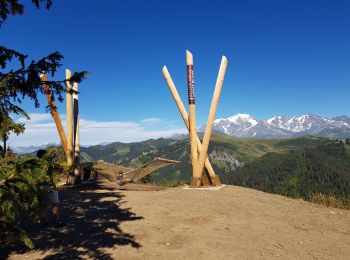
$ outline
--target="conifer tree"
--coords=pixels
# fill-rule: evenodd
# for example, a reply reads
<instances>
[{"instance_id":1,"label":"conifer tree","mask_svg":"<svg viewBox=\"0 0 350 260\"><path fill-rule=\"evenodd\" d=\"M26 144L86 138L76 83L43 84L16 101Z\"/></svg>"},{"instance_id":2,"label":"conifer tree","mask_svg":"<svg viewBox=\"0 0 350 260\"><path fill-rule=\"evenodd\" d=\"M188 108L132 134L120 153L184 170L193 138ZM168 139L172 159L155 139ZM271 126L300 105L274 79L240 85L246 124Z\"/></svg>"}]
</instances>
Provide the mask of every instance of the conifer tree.
<instances>
[{"instance_id":1,"label":"conifer tree","mask_svg":"<svg viewBox=\"0 0 350 260\"><path fill-rule=\"evenodd\" d=\"M16 122L13 118L13 115L21 116L30 119L21 104L25 98L33 101L35 107L39 107L39 94L45 94L44 84L49 86L52 98L63 102L63 94L67 91L66 82L79 82L84 79L87 72L75 72L70 79L41 81L40 74L44 72L53 78L61 64L63 57L58 51L54 52L38 60L29 60L28 56L15 50L4 46L0 46L0 139L3 143L2 152L2 156L6 155L7 143L10 133L20 134L25 130L24 124ZM6 158L0 158L0 244L6 244L18 240L22 241L28 248L33 248L34 244L23 227L21 222L24 216L37 216L44 203L43 198L39 188L41 183L51 174L57 175L65 170L48 157L46 159ZM5 25L5 21L12 15L22 15L24 11L24 6L19 0L0 0L0 29ZM51 8L52 0L32 0L32 3L38 8L43 5L47 9Z\"/></svg>"},{"instance_id":2,"label":"conifer tree","mask_svg":"<svg viewBox=\"0 0 350 260\"><path fill-rule=\"evenodd\" d=\"M35 108L40 106L38 98L38 94L45 94L45 90L43 84L49 85L52 99L58 99L61 103L63 100L63 94L67 91L66 82L81 82L85 77L88 72L75 72L70 79L43 81L39 78L42 72L54 77L57 71L61 67L61 63L64 57L57 51L50 54L42 58L37 61L33 60L28 63L28 56L15 50L8 48L4 46L0 46L0 104L1 118L2 122L0 124L1 140L4 142L3 153L6 153L6 142L11 131L20 135L24 130L24 125L15 123L9 115L14 114L23 116L29 119L28 115L21 106L23 99L28 98L34 102ZM24 11L24 5L17 0L0 0L0 27L3 26L10 15L21 15ZM46 9L50 8L52 4L52 0L32 0L32 3L38 8L44 4ZM13 69L13 64L21 64L17 69Z\"/></svg>"}]
</instances>

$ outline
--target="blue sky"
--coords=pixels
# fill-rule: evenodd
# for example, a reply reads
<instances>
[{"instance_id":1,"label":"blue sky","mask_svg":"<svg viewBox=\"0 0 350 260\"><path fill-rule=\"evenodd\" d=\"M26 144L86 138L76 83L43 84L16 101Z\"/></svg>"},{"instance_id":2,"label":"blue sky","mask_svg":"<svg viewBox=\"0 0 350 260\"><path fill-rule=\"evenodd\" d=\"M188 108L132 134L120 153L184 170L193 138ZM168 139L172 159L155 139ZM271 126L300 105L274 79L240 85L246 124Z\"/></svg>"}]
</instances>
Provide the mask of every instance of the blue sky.
<instances>
[{"instance_id":1,"label":"blue sky","mask_svg":"<svg viewBox=\"0 0 350 260\"><path fill-rule=\"evenodd\" d=\"M63 69L69 67L74 71L87 70L91 72L87 80L80 84L80 114L83 119L100 122L132 122L150 131L166 131L184 127L161 72L162 66L167 65L183 101L187 101L185 49L189 49L194 54L195 72L195 86L197 102L197 120L199 125L205 123L222 54L227 56L229 63L216 118L227 117L236 113L250 113L258 119L265 119L278 114L289 116L312 113L328 117L344 114L349 115L350 71L350 1L289 1L285 0L265 1L78 1L60 0L55 2L50 10L37 10L28 4L24 16L11 17L0 31L1 44L38 58L57 50L65 56ZM25 103L25 108L32 113L44 113L45 99L42 99L42 109L35 109L32 103ZM160 118L152 123L143 120L149 118ZM60 113L65 114L65 104L61 104ZM55 78L65 77L63 70Z\"/></svg>"}]
</instances>

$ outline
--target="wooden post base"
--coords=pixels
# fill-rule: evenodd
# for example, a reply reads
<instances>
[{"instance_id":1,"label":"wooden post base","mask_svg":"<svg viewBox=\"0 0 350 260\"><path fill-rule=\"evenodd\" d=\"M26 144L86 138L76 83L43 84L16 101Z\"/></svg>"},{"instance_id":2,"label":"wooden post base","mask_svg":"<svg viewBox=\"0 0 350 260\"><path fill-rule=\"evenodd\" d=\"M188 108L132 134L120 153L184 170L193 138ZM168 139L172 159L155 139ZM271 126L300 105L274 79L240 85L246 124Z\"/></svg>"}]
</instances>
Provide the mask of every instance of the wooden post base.
<instances>
[{"instance_id":1,"label":"wooden post base","mask_svg":"<svg viewBox=\"0 0 350 260\"><path fill-rule=\"evenodd\" d=\"M214 186L220 186L221 184L221 182L218 176L216 175L212 177L211 180L211 184Z\"/></svg>"},{"instance_id":2,"label":"wooden post base","mask_svg":"<svg viewBox=\"0 0 350 260\"><path fill-rule=\"evenodd\" d=\"M212 177L208 177L208 175L204 173L201 178L194 178L193 176L190 182L190 187L193 188L207 187L209 185L216 186L220 186L221 184L221 182L218 176L216 175Z\"/></svg>"},{"instance_id":3,"label":"wooden post base","mask_svg":"<svg viewBox=\"0 0 350 260\"><path fill-rule=\"evenodd\" d=\"M201 186L201 178L192 177L191 181L190 182L190 187L195 188L197 188Z\"/></svg>"},{"instance_id":4,"label":"wooden post base","mask_svg":"<svg viewBox=\"0 0 350 260\"><path fill-rule=\"evenodd\" d=\"M201 186L208 186L210 182L207 174L205 173L203 174L202 175L201 182Z\"/></svg>"},{"instance_id":5,"label":"wooden post base","mask_svg":"<svg viewBox=\"0 0 350 260\"><path fill-rule=\"evenodd\" d=\"M69 185L75 185L80 183L81 181L81 177L80 172L72 171L74 172L69 173L69 175L67 177L66 184Z\"/></svg>"}]
</instances>

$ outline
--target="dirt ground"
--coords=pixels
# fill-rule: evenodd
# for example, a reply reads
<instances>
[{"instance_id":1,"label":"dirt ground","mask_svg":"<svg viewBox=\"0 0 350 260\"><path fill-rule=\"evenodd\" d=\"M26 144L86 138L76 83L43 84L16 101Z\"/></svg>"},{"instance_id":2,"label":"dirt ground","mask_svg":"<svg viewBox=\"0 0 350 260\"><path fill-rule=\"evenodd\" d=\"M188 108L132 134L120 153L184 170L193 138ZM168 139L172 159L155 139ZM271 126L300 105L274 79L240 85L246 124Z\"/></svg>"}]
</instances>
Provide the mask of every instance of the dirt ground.
<instances>
[{"instance_id":1,"label":"dirt ground","mask_svg":"<svg viewBox=\"0 0 350 260\"><path fill-rule=\"evenodd\" d=\"M61 194L63 205L63 220L68 223L66 227L59 229L49 228L32 233L38 248L29 252L8 252L8 258L14 259L165 259L350 259L350 211L331 208L306 202L235 186L227 186L218 191L186 190L179 188L162 189L141 185L130 185L121 190L106 181L99 181L99 183L72 189L63 188Z\"/></svg>"}]
</instances>

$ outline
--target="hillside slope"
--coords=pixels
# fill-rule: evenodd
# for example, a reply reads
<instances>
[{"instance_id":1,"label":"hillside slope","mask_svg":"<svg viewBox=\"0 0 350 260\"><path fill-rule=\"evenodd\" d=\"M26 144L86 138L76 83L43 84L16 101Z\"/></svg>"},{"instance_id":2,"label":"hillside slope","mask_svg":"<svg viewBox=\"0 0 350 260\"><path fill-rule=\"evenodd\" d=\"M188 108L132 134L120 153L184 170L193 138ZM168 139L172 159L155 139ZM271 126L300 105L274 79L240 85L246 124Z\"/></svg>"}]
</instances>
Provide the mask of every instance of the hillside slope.
<instances>
[{"instance_id":1,"label":"hillside slope","mask_svg":"<svg viewBox=\"0 0 350 260\"><path fill-rule=\"evenodd\" d=\"M100 186L96 188L68 189L62 191L63 205L63 216L69 220L68 227L52 232L43 230L35 236L39 245L38 250L22 254L11 254L10 259L40 259L45 257L49 259L65 258L116 259L280 259L347 259L350 254L350 211L330 208L306 202L235 186L227 186L219 191L184 190L180 187L157 191L122 191L112 187L108 186Z\"/></svg>"},{"instance_id":2,"label":"hillside slope","mask_svg":"<svg viewBox=\"0 0 350 260\"><path fill-rule=\"evenodd\" d=\"M264 191L322 203L331 204L346 208L350 208L350 157L343 143L331 143L322 145L316 147L289 151L281 154L273 153L269 153L247 164L231 173L225 173L221 176L224 183L239 185Z\"/></svg>"},{"instance_id":3,"label":"hillside slope","mask_svg":"<svg viewBox=\"0 0 350 260\"><path fill-rule=\"evenodd\" d=\"M182 162L181 164L161 170L154 176L159 180L163 178L187 180L189 178L188 174L191 169L189 152L190 154L188 139L177 140L162 138L157 139L152 139L141 142L133 143L123 143L117 142L109 144L105 146L101 145L81 148L81 155L85 161L102 159L107 162L132 167L138 166L157 157L165 157L169 159L178 160ZM310 147L314 147L329 142L329 139L320 138L308 136L292 139L276 139L236 138L221 134L213 134L209 148L209 156L213 165L218 171L231 172L237 168L262 156L270 152L280 153L301 148Z\"/></svg>"},{"instance_id":4,"label":"hillside slope","mask_svg":"<svg viewBox=\"0 0 350 260\"><path fill-rule=\"evenodd\" d=\"M223 183L237 185L307 200L350 209L350 146L337 140L310 136L286 139L278 139L238 138L220 134L213 134L209 149L209 156L216 173L220 176ZM97 159L104 158L108 161L131 167L137 167L157 157L161 157L181 161L181 163L163 168L155 172L144 181L167 185L176 185L189 182L191 170L190 154L188 140L175 140L162 138L155 140L148 140L143 142L126 144L114 143L104 146L85 148L85 152Z\"/></svg>"}]
</instances>

